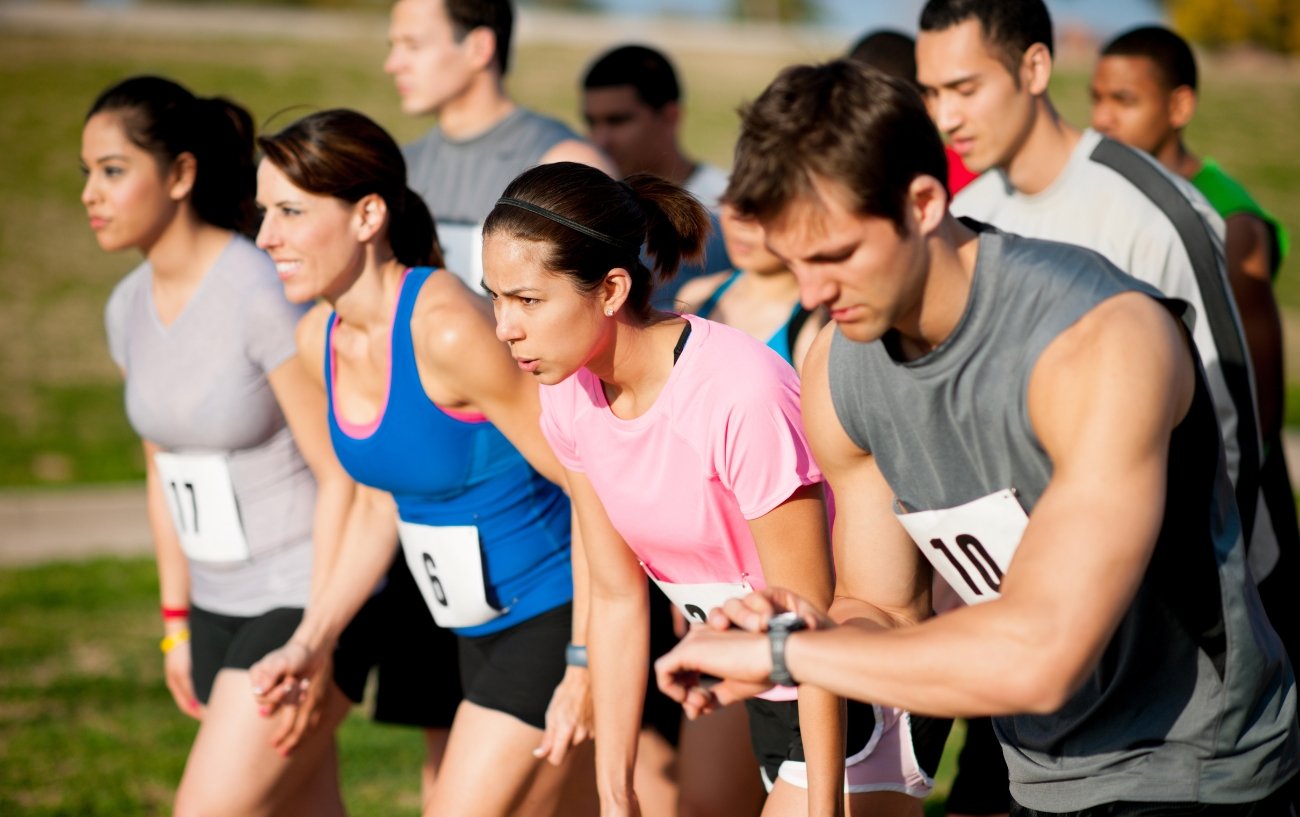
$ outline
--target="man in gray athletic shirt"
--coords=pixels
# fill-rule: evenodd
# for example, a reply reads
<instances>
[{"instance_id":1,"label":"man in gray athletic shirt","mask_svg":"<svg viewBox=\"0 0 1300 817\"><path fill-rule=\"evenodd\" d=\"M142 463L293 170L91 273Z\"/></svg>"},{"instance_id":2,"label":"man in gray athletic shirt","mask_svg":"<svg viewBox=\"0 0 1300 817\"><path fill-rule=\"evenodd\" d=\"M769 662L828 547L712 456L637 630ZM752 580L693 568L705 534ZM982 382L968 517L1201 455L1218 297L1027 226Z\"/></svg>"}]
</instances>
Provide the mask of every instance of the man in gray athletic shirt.
<instances>
[{"instance_id":1,"label":"man in gray athletic shirt","mask_svg":"<svg viewBox=\"0 0 1300 817\"><path fill-rule=\"evenodd\" d=\"M598 167L613 175L614 169L607 159L562 123L516 105L507 94L502 81L508 69L514 12L509 0L398 0L392 8L389 33L390 51L383 69L393 76L406 114L438 116L438 124L423 138L405 147L410 187L421 195L434 215L447 266L479 292L481 277L481 225L502 191L520 172L538 164L569 160Z\"/></svg>"},{"instance_id":2,"label":"man in gray athletic shirt","mask_svg":"<svg viewBox=\"0 0 1300 817\"><path fill-rule=\"evenodd\" d=\"M1225 442L1228 472L1236 487L1254 575L1263 579L1277 559L1278 545L1259 487L1260 445L1249 351L1228 282L1222 242L1223 221L1198 192L1146 155L1064 121L1055 110L1047 91L1052 69L1052 22L1043 0L930 0L922 11L917 42L918 77L937 126L974 172L987 172L954 197L952 210L1022 235L1068 242L1098 251L1124 271L1191 305L1196 315L1193 337L1205 368Z\"/></svg>"},{"instance_id":3,"label":"man in gray athletic shirt","mask_svg":"<svg viewBox=\"0 0 1300 817\"><path fill-rule=\"evenodd\" d=\"M1098 253L1068 245L1022 238L949 215L944 148L916 92L901 81L844 60L824 66L788 68L745 114L726 201L763 222L769 244L799 277L805 307L827 306L833 319L806 359L803 378L803 419L813 450L838 501L833 533L837 571L836 599L826 617L788 591L773 589L729 602L655 665L661 687L694 714L781 683L805 681L853 698L941 716L992 715L1010 769L1013 815L1289 815L1286 787L1299 767L1295 680L1246 572L1241 528L1202 371L1180 317L1186 306L1121 273ZM968 603L932 617L930 589L934 573L941 574ZM699 672L727 679L711 688L698 685Z\"/></svg>"}]
</instances>

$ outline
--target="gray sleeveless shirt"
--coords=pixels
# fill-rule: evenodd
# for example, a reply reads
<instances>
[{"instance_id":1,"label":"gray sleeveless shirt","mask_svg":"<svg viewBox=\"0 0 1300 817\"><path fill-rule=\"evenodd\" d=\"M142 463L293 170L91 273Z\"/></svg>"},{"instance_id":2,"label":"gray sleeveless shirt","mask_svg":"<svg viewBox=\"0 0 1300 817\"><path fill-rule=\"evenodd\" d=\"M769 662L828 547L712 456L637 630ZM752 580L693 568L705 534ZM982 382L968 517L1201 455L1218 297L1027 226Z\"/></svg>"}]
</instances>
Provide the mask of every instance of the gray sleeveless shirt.
<instances>
[{"instance_id":1,"label":"gray sleeveless shirt","mask_svg":"<svg viewBox=\"0 0 1300 817\"><path fill-rule=\"evenodd\" d=\"M1190 413L1174 431L1169 454L1167 508L1153 557L1134 600L1095 670L1057 713L994 718L1008 764L1013 798L1026 807L1050 812L1071 811L1120 800L1218 803L1251 802L1276 789L1297 770L1295 682L1279 643L1265 619L1245 568L1240 525L1220 446L1213 406L1200 371ZM1040 354L1053 340L1103 300L1129 290L1160 297L1155 289L1123 274L1096 253L1068 245L1025 239L988 229L983 231L967 309L952 336L929 354L907 363L894 358L884 340L862 345L834 335L829 365L832 400L839 419L853 443L873 454L902 509L911 512L953 508L1010 488L1030 516L1053 471L1030 423L1027 405L1028 380ZM932 561L951 559L940 546L919 546Z\"/></svg>"},{"instance_id":2,"label":"gray sleeveless shirt","mask_svg":"<svg viewBox=\"0 0 1300 817\"><path fill-rule=\"evenodd\" d=\"M271 260L242 236L231 239L180 315L169 325L162 324L152 298L152 267L145 261L116 286L105 311L110 353L126 376L125 401L129 421L140 436L171 452L213 452L225 454L251 559L233 563L189 562L192 603L212 612L236 616L256 615L276 607L304 607L309 597L312 559L311 527L316 493L314 479L296 447L266 376L295 355L295 324L306 309L286 302Z\"/></svg>"},{"instance_id":3,"label":"gray sleeveless shirt","mask_svg":"<svg viewBox=\"0 0 1300 817\"><path fill-rule=\"evenodd\" d=\"M523 108L517 108L484 133L463 141L450 140L440 128L434 127L421 139L403 148L408 168L408 185L426 201L434 217L445 256L446 267L464 280L478 293L482 276L481 253L481 226L499 197L516 176L539 163L543 156L558 143L579 138L566 124Z\"/></svg>"}]
</instances>

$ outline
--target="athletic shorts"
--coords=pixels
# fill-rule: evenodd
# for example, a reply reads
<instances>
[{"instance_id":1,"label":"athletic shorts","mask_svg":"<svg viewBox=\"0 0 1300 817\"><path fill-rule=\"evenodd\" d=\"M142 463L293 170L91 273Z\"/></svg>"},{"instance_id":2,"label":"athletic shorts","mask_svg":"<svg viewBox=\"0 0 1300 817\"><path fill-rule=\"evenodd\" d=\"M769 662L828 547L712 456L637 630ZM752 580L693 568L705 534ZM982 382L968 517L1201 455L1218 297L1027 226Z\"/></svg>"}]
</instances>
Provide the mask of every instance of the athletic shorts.
<instances>
[{"instance_id":1,"label":"athletic shorts","mask_svg":"<svg viewBox=\"0 0 1300 817\"><path fill-rule=\"evenodd\" d=\"M947 728L930 732L931 719L914 719L925 728L914 735L909 713L850 700L847 705L845 776L844 791L849 794L890 791L922 798L930 793ZM804 789L809 786L796 701L772 701L752 699L745 703L749 714L751 743L766 785L770 790L778 778ZM942 731L938 752L929 746L930 735ZM922 748L914 738L928 744Z\"/></svg>"},{"instance_id":2,"label":"athletic shorts","mask_svg":"<svg viewBox=\"0 0 1300 817\"><path fill-rule=\"evenodd\" d=\"M301 621L303 613L302 608L277 608L256 616L229 616L208 611L192 606L190 610L189 623L191 634L191 675L197 699L204 704L208 702L217 673L225 668L246 670L268 653L282 646L291 638Z\"/></svg>"},{"instance_id":3,"label":"athletic shorts","mask_svg":"<svg viewBox=\"0 0 1300 817\"><path fill-rule=\"evenodd\" d=\"M340 637L334 658L336 682L354 704L362 701L371 669L377 673L373 719L379 722L428 728L450 728L462 697L458 664L457 639L453 633L436 625L400 551L391 564L384 587L367 601Z\"/></svg>"},{"instance_id":4,"label":"athletic shorts","mask_svg":"<svg viewBox=\"0 0 1300 817\"><path fill-rule=\"evenodd\" d=\"M650 652L647 681L642 713L642 728L655 731L671 746L676 747L679 743L683 713L681 705L662 692L659 688L654 673L654 662L675 647L679 640L674 631L672 604L658 588L651 586L649 590L649 630Z\"/></svg>"},{"instance_id":5,"label":"athletic shorts","mask_svg":"<svg viewBox=\"0 0 1300 817\"><path fill-rule=\"evenodd\" d=\"M957 769L947 800L946 808L949 813L976 815L1007 814L1011 803L1007 768L1004 753L988 717L966 719L966 732L957 762Z\"/></svg>"},{"instance_id":6,"label":"athletic shorts","mask_svg":"<svg viewBox=\"0 0 1300 817\"><path fill-rule=\"evenodd\" d=\"M479 637L462 637L458 638L461 678L466 700L485 708L506 713L538 729L545 729L545 714L553 693L566 672L565 648L571 637L572 604L565 604L502 631Z\"/></svg>"}]
</instances>

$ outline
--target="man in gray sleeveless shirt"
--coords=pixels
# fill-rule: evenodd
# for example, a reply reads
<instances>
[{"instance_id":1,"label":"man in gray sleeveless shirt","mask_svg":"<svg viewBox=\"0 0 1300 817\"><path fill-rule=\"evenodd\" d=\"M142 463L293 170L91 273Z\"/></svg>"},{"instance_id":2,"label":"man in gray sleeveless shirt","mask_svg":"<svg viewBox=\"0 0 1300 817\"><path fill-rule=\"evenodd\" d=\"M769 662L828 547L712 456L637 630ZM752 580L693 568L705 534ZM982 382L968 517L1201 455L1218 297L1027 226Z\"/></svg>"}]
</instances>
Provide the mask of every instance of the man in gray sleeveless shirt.
<instances>
[{"instance_id":1,"label":"man in gray sleeveless shirt","mask_svg":"<svg viewBox=\"0 0 1300 817\"><path fill-rule=\"evenodd\" d=\"M1287 787L1299 767L1295 680L1246 570L1240 522L1204 374L1182 318L1185 305L1124 274L1092 250L1012 236L948 214L943 145L914 90L873 70L842 61L785 71L745 114L727 201L762 220L771 246L799 277L805 306L827 305L834 320L806 358L802 422L835 496L836 599L826 615L787 591L772 589L729 603L656 665L660 686L694 713L759 692L773 681L813 683L847 696L939 716L992 715L1010 770L1013 815L1290 815ZM966 604L932 616L931 585L939 574ZM700 672L726 679L709 689L697 684Z\"/></svg>"},{"instance_id":2,"label":"man in gray sleeveless shirt","mask_svg":"<svg viewBox=\"0 0 1300 817\"><path fill-rule=\"evenodd\" d=\"M406 114L438 116L438 125L405 149L410 187L423 197L434 217L448 267L478 291L481 280L481 225L502 191L519 173L538 164L569 160L598 167L613 175L614 168L602 154L577 136L567 125L516 105L507 94L502 83L508 69L514 16L510 0L398 0L392 8L389 33L390 51L383 69L393 76Z\"/></svg>"}]
</instances>

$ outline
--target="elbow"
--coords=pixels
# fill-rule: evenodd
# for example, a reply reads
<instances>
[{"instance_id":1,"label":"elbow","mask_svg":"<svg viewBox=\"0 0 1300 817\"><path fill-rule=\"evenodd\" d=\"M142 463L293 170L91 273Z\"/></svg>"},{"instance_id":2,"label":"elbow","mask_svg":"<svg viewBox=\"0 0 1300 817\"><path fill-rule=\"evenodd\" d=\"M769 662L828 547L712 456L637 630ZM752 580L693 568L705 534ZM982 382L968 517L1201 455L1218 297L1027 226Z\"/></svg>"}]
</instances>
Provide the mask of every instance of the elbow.
<instances>
[{"instance_id":1,"label":"elbow","mask_svg":"<svg viewBox=\"0 0 1300 817\"><path fill-rule=\"evenodd\" d=\"M1007 675L1009 679L1004 689L1005 697L1001 706L1010 714L1047 715L1053 714L1066 705L1083 684L1087 672L1073 666L1069 658L1054 650L1043 650L1036 655L1019 660L1014 665L1017 669Z\"/></svg>"}]
</instances>

